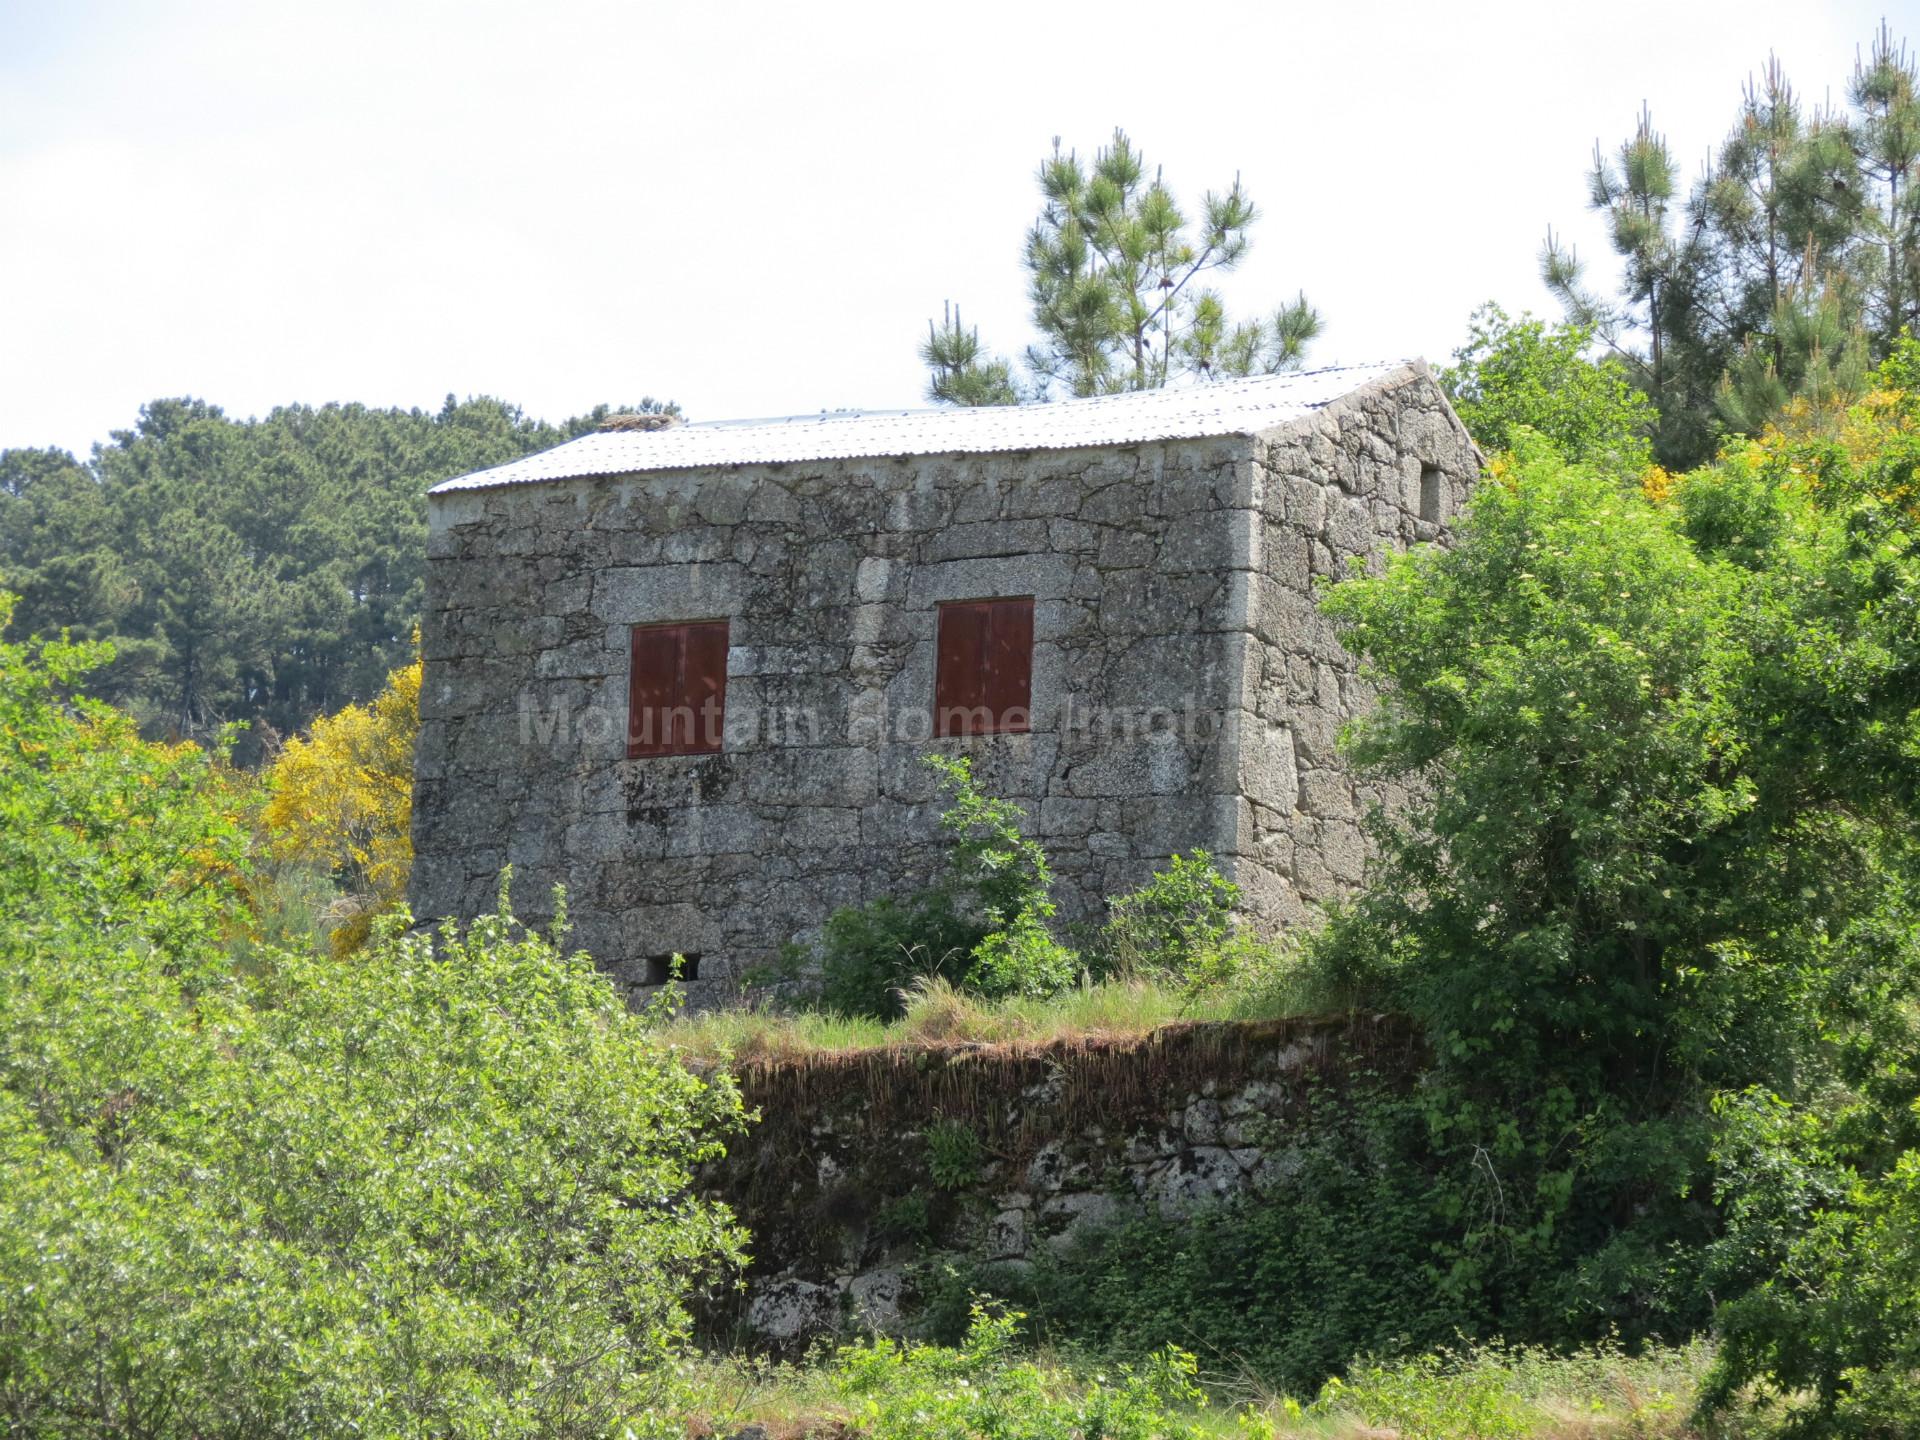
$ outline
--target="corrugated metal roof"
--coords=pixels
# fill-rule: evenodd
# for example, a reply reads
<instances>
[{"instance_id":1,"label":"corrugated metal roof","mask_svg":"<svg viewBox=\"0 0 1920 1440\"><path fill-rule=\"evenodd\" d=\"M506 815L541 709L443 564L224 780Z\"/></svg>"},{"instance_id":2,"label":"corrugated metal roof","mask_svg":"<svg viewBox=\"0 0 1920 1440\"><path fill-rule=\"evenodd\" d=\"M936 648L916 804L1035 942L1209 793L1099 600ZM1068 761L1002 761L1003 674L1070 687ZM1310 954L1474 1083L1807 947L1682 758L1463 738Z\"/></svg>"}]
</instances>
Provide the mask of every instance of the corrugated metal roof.
<instances>
[{"instance_id":1,"label":"corrugated metal roof","mask_svg":"<svg viewBox=\"0 0 1920 1440\"><path fill-rule=\"evenodd\" d=\"M1294 422L1346 395L1407 370L1411 362L1399 361L1211 382L1166 389L1019 406L830 413L783 418L694 423L651 432L597 432L535 455L439 483L429 494L595 476L727 465L915 455L1085 448L1178 439L1258 433Z\"/></svg>"}]
</instances>

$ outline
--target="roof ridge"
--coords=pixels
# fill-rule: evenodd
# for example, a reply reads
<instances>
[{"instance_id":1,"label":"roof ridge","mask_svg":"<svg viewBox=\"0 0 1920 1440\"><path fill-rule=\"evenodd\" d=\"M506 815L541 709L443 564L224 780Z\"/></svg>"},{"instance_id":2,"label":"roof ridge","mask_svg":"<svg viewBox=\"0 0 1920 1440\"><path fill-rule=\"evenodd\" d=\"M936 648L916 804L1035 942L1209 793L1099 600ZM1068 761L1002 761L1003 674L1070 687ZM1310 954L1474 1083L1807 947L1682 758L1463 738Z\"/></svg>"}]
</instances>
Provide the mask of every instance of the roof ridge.
<instances>
[{"instance_id":1,"label":"roof ridge","mask_svg":"<svg viewBox=\"0 0 1920 1440\"><path fill-rule=\"evenodd\" d=\"M543 452L439 483L430 493L669 470L928 455L1092 448L1260 433L1296 422L1333 403L1403 374L1425 373L1418 360L1396 360L1254 376L1229 377L1192 384L1012 406L952 407L880 411L822 411L817 414L688 423L662 429L595 431Z\"/></svg>"},{"instance_id":2,"label":"roof ridge","mask_svg":"<svg viewBox=\"0 0 1920 1440\"><path fill-rule=\"evenodd\" d=\"M1164 397L1186 396L1235 386L1291 382L1312 377L1364 370L1373 371L1416 363L1414 357L1400 359L1326 366L1253 375L1212 377L1192 385L1170 384L1146 390L1113 391L1094 395L1025 401L1012 405L970 407L939 404L915 407L878 409L851 408L684 422L687 426L712 428L835 422L866 418L904 418L965 413L971 410L1005 410L1154 402Z\"/></svg>"}]
</instances>

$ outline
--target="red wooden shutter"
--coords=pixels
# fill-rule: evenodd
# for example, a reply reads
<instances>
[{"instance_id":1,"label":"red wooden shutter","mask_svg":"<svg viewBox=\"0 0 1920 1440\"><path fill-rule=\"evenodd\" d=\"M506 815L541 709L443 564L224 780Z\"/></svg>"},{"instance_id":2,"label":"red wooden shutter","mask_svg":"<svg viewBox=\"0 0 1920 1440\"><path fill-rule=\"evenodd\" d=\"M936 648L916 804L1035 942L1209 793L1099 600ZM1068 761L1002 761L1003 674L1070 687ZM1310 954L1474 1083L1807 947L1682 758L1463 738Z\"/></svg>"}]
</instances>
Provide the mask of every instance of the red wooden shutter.
<instances>
[{"instance_id":1,"label":"red wooden shutter","mask_svg":"<svg viewBox=\"0 0 1920 1440\"><path fill-rule=\"evenodd\" d=\"M627 752L630 758L672 753L672 712L676 702L683 632L679 626L643 626L632 630L632 641Z\"/></svg>"},{"instance_id":2,"label":"red wooden shutter","mask_svg":"<svg viewBox=\"0 0 1920 1440\"><path fill-rule=\"evenodd\" d=\"M1031 598L957 602L942 605L939 611L936 661L934 735L941 737L1029 730L1033 618Z\"/></svg>"},{"instance_id":3,"label":"red wooden shutter","mask_svg":"<svg viewBox=\"0 0 1920 1440\"><path fill-rule=\"evenodd\" d=\"M992 730L1004 732L1025 732L1030 729L1031 673L1033 641L1033 602L1031 598L992 601L988 608L983 675L983 702L991 718Z\"/></svg>"},{"instance_id":4,"label":"red wooden shutter","mask_svg":"<svg viewBox=\"0 0 1920 1440\"><path fill-rule=\"evenodd\" d=\"M724 734L724 699L729 626L724 621L634 627L632 638L627 755L631 758L667 755L720 752Z\"/></svg>"},{"instance_id":5,"label":"red wooden shutter","mask_svg":"<svg viewBox=\"0 0 1920 1440\"><path fill-rule=\"evenodd\" d=\"M936 736L969 735L980 729L975 711L984 703L980 684L986 643L986 607L978 602L943 603L938 612L934 732Z\"/></svg>"},{"instance_id":6,"label":"red wooden shutter","mask_svg":"<svg viewBox=\"0 0 1920 1440\"><path fill-rule=\"evenodd\" d=\"M729 640L728 621L696 623L685 627L682 666L681 702L685 709L686 732L680 753L717 753L723 748L725 691Z\"/></svg>"}]
</instances>

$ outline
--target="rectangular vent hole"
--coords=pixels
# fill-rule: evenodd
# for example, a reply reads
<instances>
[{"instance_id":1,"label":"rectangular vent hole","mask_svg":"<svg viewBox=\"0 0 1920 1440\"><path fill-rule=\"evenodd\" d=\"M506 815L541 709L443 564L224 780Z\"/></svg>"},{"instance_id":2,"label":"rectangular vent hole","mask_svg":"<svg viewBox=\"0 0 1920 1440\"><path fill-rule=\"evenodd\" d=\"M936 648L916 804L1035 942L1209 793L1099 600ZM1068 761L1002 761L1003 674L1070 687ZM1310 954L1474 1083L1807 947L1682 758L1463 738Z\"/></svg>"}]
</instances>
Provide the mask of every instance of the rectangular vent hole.
<instances>
[{"instance_id":1,"label":"rectangular vent hole","mask_svg":"<svg viewBox=\"0 0 1920 1440\"><path fill-rule=\"evenodd\" d=\"M1419 502L1419 516L1422 520L1438 523L1442 518L1442 472L1438 466L1423 463L1421 467Z\"/></svg>"},{"instance_id":2,"label":"rectangular vent hole","mask_svg":"<svg viewBox=\"0 0 1920 1440\"><path fill-rule=\"evenodd\" d=\"M646 958L644 984L651 986L663 985L675 977L684 982L697 980L701 957L698 953L652 955Z\"/></svg>"}]
</instances>

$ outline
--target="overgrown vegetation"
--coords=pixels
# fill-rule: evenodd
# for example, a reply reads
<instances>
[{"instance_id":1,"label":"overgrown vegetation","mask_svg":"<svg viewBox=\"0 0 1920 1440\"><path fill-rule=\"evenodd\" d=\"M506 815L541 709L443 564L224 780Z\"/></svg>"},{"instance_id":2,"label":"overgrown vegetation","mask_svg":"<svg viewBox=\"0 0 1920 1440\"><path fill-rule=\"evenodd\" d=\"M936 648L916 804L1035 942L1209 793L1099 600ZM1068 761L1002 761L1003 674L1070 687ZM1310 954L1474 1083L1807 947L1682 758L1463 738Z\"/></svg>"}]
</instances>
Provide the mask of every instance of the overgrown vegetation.
<instances>
[{"instance_id":1,"label":"overgrown vegetation","mask_svg":"<svg viewBox=\"0 0 1920 1440\"><path fill-rule=\"evenodd\" d=\"M904 1013L891 1021L815 1009L746 1008L708 1011L678 1018L665 1033L694 1057L763 1063L854 1050L951 1045L1041 1046L1068 1037L1104 1038L1140 1035L1177 1022L1242 1020L1333 1012L1343 1008L1344 998L1328 991L1281 946L1248 946L1257 961L1197 990L1152 979L1109 978L1077 985L1048 997L1009 997L992 1001L957 989L939 977L913 983L905 993Z\"/></svg>"},{"instance_id":2,"label":"overgrown vegetation","mask_svg":"<svg viewBox=\"0 0 1920 1440\"><path fill-rule=\"evenodd\" d=\"M198 401L159 401L85 465L52 451L0 454L0 578L21 591L17 628L79 640L0 645L0 1427L34 1436L671 1434L763 1418L816 1434L1070 1436L1916 1435L1920 1424L1920 343L1920 107L1912 64L1884 30L1853 76L1846 113L1807 110L1771 65L1687 199L1651 121L1593 171L1625 286L1607 301L1551 240L1544 262L1568 323L1482 310L1443 382L1491 463L1450 549L1419 549L1333 587L1324 602L1385 698L1346 738L1355 764L1413 789L1410 809L1375 819L1371 883L1317 935L1271 945L1235 926L1236 889L1203 853L1176 856L1093 927L1063 927L1021 810L942 758L948 860L928 890L836 913L796 965L819 973L818 1008L689 1018L629 1015L590 964L496 913L462 933L402 934L424 484L578 434L481 400L426 414L295 408L239 425ZM739 1257L744 1237L691 1184L743 1116L735 1082L806 1104L846 1084L878 1124L922 1116L924 1187L872 1217L885 1237L922 1240L992 1165L1019 1166L1006 1095L1054 1078L1044 1046L1083 1046L1062 1110L1093 1125L1198 1082L1282 1027L1156 1028L1346 1009L1424 1070L1411 1085L1350 1065L1277 1157L1285 1182L1178 1221L1137 1212L1015 1269L956 1272L923 1318L949 1345L863 1339L800 1369L690 1356L682 1299ZM1208 199L1198 236L1120 136L1088 169L1056 152L1028 257L1043 342L1027 358L1033 388L1090 393L1293 365L1319 323L1303 300L1240 328L1198 284L1239 259L1255 212L1239 189ZM938 399L991 404L1019 389L954 316L926 349ZM991 1097L967 1046L1007 1046Z\"/></svg>"},{"instance_id":3,"label":"overgrown vegetation","mask_svg":"<svg viewBox=\"0 0 1920 1440\"><path fill-rule=\"evenodd\" d=\"M1890 1315L1854 1316L1850 1337L1812 1324L1832 1290L1782 1260L1807 1256L1804 1219L1849 1194L1855 1173L1895 1177L1914 1139L1915 785L1920 748L1920 557L1905 496L1914 471L1920 347L1904 340L1842 427L1773 433L1678 481L1665 504L1608 469L1572 465L1526 438L1476 498L1453 550L1417 552L1333 589L1326 604L1388 695L1352 737L1355 760L1379 773L1429 776L1425 798L1400 820L1379 825L1380 873L1317 947L1316 959L1426 1027L1439 1065L1419 1101L1456 1215L1432 1262L1445 1292L1485 1298L1505 1333L1569 1339L1610 1323L1631 1334L1682 1331L1755 1284L1801 1319L1791 1338L1759 1297L1720 1311L1737 1337L1717 1399L1768 1378L1792 1391L1817 1379L1819 1424L1832 1426L1899 1369ZM1759 1100L1807 1117L1806 1125L1728 1126L1727 1111Z\"/></svg>"},{"instance_id":4,"label":"overgrown vegetation","mask_svg":"<svg viewBox=\"0 0 1920 1440\"><path fill-rule=\"evenodd\" d=\"M738 1251L727 1214L688 1195L689 1175L740 1117L731 1085L696 1078L657 1040L653 1019L630 1014L588 962L516 927L504 906L463 935L401 937L391 926L352 960L250 943L238 968L229 949L247 931L248 830L243 783L197 746L144 743L127 716L67 695L109 653L99 645L0 643L0 1114L0 1426L18 1435L608 1435L627 1423L656 1430L687 1288Z\"/></svg>"},{"instance_id":5,"label":"overgrown vegetation","mask_svg":"<svg viewBox=\"0 0 1920 1440\"><path fill-rule=\"evenodd\" d=\"M1303 1110L1284 1137L1270 1137L1284 1156L1285 1181L1252 1196L1174 1219L1143 1213L1079 1238L1063 1252L1037 1246L1030 1265L1016 1270L989 1265L965 1274L950 1298L971 1289L1005 1298L1031 1313L1035 1334L1063 1347L1102 1356L1139 1357L1169 1342L1241 1367L1279 1390L1308 1394L1357 1355L1422 1349L1487 1329L1494 1303L1487 1294L1452 1294L1434 1283L1431 1255L1450 1233L1444 1179L1428 1161L1424 1118L1385 1078L1346 1073L1340 1086ZM950 1338L955 1314L936 1308L929 1318L934 1333Z\"/></svg>"},{"instance_id":6,"label":"overgrown vegetation","mask_svg":"<svg viewBox=\"0 0 1920 1440\"><path fill-rule=\"evenodd\" d=\"M834 916L819 948L829 1012L706 1016L660 1034L620 1009L592 969L497 917L465 939L374 937L350 960L258 938L284 926L263 903L323 873L362 901L366 932L405 876L404 769L416 675L288 746L262 795L215 752L143 742L126 716L68 696L105 653L89 645L8 646L7 819L34 843L0 869L7 919L4 1159L11 1205L1 1255L16 1306L0 1393L47 1434L120 1427L157 1405L183 1427L217 1427L238 1398L326 1434L338 1416L382 1413L397 1428L523 1419L525 1433L576 1433L690 1404L664 1365L684 1332L677 1298L737 1243L715 1211L632 1204L679 1187L739 1106L675 1062L686 1051L766 1065L824 1050L907 1043L1039 1044L1075 1031L1141 1035L1172 1020L1273 1016L1351 1004L1412 1017L1432 1047L1432 1069L1411 1092L1357 1085L1320 1111L1283 1187L1178 1223L1139 1216L1013 1272L965 1275L927 1318L952 1324L975 1289L1024 1305L1036 1337L1098 1363L1148 1365L1173 1342L1300 1395L1339 1375L1312 1403L1240 1412L1239 1425L1428 1424L1435 1433L1524 1435L1542 1420L1499 1352L1443 1352L1460 1335L1560 1346L1677 1342L1712 1320L1726 1341L1696 1398L1720 1414L1763 1413L1804 1434L1900 1434L1912 1407L1919 1062L1914 761L1920 758L1920 570L1912 535L1920 478L1920 344L1900 345L1852 407L1792 406L1766 434L1681 477L1647 467L1629 442L1637 405L1614 378L1591 392L1584 423L1555 430L1576 339L1496 321L1461 367L1463 400L1498 404L1509 439L1448 550L1419 550L1333 588L1325 602L1387 696L1348 739L1357 764L1424 783L1413 810L1377 819L1378 869L1368 891L1304 946L1256 943L1233 923L1237 892L1203 853L1176 857L1089 930L1059 929L1047 860L1014 804L981 793L964 761L941 759L949 859L930 891ZM876 1345L841 1356L836 1403L943 1407L939 1377L961 1351ZM999 1353L986 1367L1047 1424L1083 1423L1098 1385ZM979 1132L957 1112L927 1132L928 1187L963 1192L978 1174ZM1139 1391L1141 1424L1216 1426L1181 1397ZM563 1167L601 1198L553 1229L551 1180ZM366 1338L408 1294L405 1347ZM485 1117L487 1142L420 1166ZM437 1248L458 1231L469 1258L449 1269ZM529 1377L558 1364L571 1380L551 1394Z\"/></svg>"},{"instance_id":7,"label":"overgrown vegetation","mask_svg":"<svg viewBox=\"0 0 1920 1440\"><path fill-rule=\"evenodd\" d=\"M1455 1346L1405 1361L1361 1360L1345 1377L1299 1396L1276 1392L1240 1368L1218 1369L1179 1347L1162 1348L1129 1365L1034 1355L1017 1347L1019 1314L975 1309L960 1344L951 1348L873 1340L847 1346L803 1368L732 1359L698 1367L686 1377L695 1433L727 1434L755 1422L774 1435L826 1437L847 1434L1042 1437L1076 1440L1089 1436L1256 1440L1376 1440L1386 1434L1433 1440L1593 1440L1623 1436L1652 1440L1695 1436L1689 1420L1699 1378L1711 1355L1705 1346L1654 1347L1633 1356L1608 1343L1570 1356L1524 1348ZM1745 1433L1736 1427L1720 1432L1728 1440Z\"/></svg>"},{"instance_id":8,"label":"overgrown vegetation","mask_svg":"<svg viewBox=\"0 0 1920 1440\"><path fill-rule=\"evenodd\" d=\"M944 980L978 993L1044 995L1070 984L1076 973L1071 956L1052 940L1046 924L1054 913L1051 870L1042 848L1024 833L1019 807L1004 799L986 796L976 785L968 758L934 755L926 762L938 771L948 799L939 823L949 842L943 873L927 888L905 898L884 897L862 906L841 908L826 920L817 948L789 946L783 969L785 976L817 975L816 1002L841 1015L891 1017L902 1013L908 988L919 981Z\"/></svg>"},{"instance_id":9,"label":"overgrown vegetation","mask_svg":"<svg viewBox=\"0 0 1920 1440\"><path fill-rule=\"evenodd\" d=\"M948 843L943 871L933 884L906 897L886 897L833 912L814 946L789 946L780 978L804 983L803 1000L846 1017L898 1018L906 1012L917 987L928 996L959 990L991 1000L1045 999L1099 979L1155 980L1202 988L1230 951L1256 969L1258 945L1239 944L1232 921L1239 890L1220 875L1205 852L1175 857L1140 890L1115 899L1107 925L1079 952L1056 935L1051 868L1042 847L1026 833L1019 805L981 792L965 756L931 755L926 762L939 772L947 800L939 821Z\"/></svg>"},{"instance_id":10,"label":"overgrown vegetation","mask_svg":"<svg viewBox=\"0 0 1920 1440\"><path fill-rule=\"evenodd\" d=\"M1645 469L1614 422L1547 440L1529 422L1556 404L1551 385L1509 404L1511 439L1447 549L1418 550L1334 587L1324 602L1386 695L1348 738L1354 762L1379 776L1424 779L1411 810L1377 818L1375 878L1293 964L1302 986L1412 1018L1432 1045L1432 1068L1412 1094L1375 1093L1332 1113L1287 1187L1178 1225L1143 1218L1017 1273L978 1273L970 1283L1018 1300L1053 1342L1136 1356L1172 1340L1308 1386L1358 1353L1437 1346L1456 1333L1556 1345L1682 1337L1715 1320L1729 1337L1705 1401L1771 1404L1808 1433L1898 1434L1913 1400L1910 1322L1920 924L1915 794L1920 748L1920 560L1912 531L1920 461L1920 344L1896 346L1867 397L1840 413L1802 406L1713 465L1676 478ZM1194 857L1114 904L1103 942L1081 950L1085 970L1127 950L1133 974L1215 979L1232 974L1231 888ZM1528 374L1575 360L1512 332L1496 339ZM1614 383L1608 406L1631 417L1635 402Z\"/></svg>"}]
</instances>

